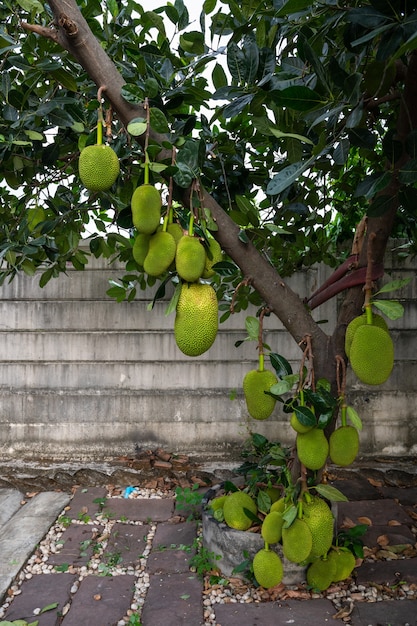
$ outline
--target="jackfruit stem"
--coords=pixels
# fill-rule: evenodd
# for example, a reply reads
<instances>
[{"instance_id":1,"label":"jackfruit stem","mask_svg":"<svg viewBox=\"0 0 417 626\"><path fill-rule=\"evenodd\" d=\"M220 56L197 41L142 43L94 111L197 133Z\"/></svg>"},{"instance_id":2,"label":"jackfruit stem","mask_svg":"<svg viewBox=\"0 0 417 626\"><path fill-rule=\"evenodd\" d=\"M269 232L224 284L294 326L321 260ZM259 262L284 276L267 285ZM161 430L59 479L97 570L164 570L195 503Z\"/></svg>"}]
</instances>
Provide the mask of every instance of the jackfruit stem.
<instances>
[{"instance_id":1,"label":"jackfruit stem","mask_svg":"<svg viewBox=\"0 0 417 626\"><path fill-rule=\"evenodd\" d=\"M264 354L262 353L259 354L258 365L258 371L263 372L264 370Z\"/></svg>"},{"instance_id":2,"label":"jackfruit stem","mask_svg":"<svg viewBox=\"0 0 417 626\"><path fill-rule=\"evenodd\" d=\"M150 165L149 158L147 152L145 152L144 174L144 184L149 184L149 163Z\"/></svg>"},{"instance_id":3,"label":"jackfruit stem","mask_svg":"<svg viewBox=\"0 0 417 626\"><path fill-rule=\"evenodd\" d=\"M372 305L369 303L365 305L366 318L366 322L368 325L372 325L373 321Z\"/></svg>"},{"instance_id":4,"label":"jackfruit stem","mask_svg":"<svg viewBox=\"0 0 417 626\"><path fill-rule=\"evenodd\" d=\"M165 216L163 223L162 230L162 232L167 232L167 227L169 223L169 211Z\"/></svg>"},{"instance_id":5,"label":"jackfruit stem","mask_svg":"<svg viewBox=\"0 0 417 626\"><path fill-rule=\"evenodd\" d=\"M97 145L102 145L103 143L103 116L101 104L98 110L97 136Z\"/></svg>"},{"instance_id":6,"label":"jackfruit stem","mask_svg":"<svg viewBox=\"0 0 417 626\"><path fill-rule=\"evenodd\" d=\"M270 550L269 543L265 541L264 544L264 548L267 552L268 551Z\"/></svg>"},{"instance_id":7,"label":"jackfruit stem","mask_svg":"<svg viewBox=\"0 0 417 626\"><path fill-rule=\"evenodd\" d=\"M189 223L188 234L189 236L193 236L194 232L194 214L192 213L191 212L190 217Z\"/></svg>"},{"instance_id":8,"label":"jackfruit stem","mask_svg":"<svg viewBox=\"0 0 417 626\"><path fill-rule=\"evenodd\" d=\"M342 426L346 426L347 424L347 405L345 404L344 403L341 407L341 422Z\"/></svg>"}]
</instances>

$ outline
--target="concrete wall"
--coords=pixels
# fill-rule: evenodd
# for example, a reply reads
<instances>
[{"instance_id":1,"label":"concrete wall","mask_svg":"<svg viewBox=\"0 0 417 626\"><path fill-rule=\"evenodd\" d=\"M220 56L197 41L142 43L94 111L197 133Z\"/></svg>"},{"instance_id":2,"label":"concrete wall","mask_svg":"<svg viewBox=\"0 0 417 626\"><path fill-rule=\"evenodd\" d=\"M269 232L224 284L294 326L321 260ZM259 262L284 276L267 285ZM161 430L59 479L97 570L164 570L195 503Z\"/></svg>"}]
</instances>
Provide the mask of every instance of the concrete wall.
<instances>
[{"instance_id":1,"label":"concrete wall","mask_svg":"<svg viewBox=\"0 0 417 626\"><path fill-rule=\"evenodd\" d=\"M12 283L0 286L0 328L1 346L0 369L0 446L3 456L71 458L106 458L132 453L136 444L142 447L164 446L171 451L187 452L209 457L232 455L245 439L249 429L285 443L293 442L292 433L278 403L273 416L263 423L248 419L240 386L245 373L257 365L257 354L254 342L246 342L237 349L234 344L245 337L244 321L249 311L234 316L220 326L217 340L208 352L196 359L186 357L177 349L173 335L174 315L165 316L166 302L158 302L152 312L147 307L154 294L154 289L139 293L134 303L117 303L107 297L108 280L122 275L123 268L108 265L106 261L92 259L84 273L71 270L42 289L38 286L39 277L18 276ZM417 315L416 262L401 262L394 251L387 254L386 281L408 275L413 277L412 283L397 294L405 306L405 317L390 324L395 344L396 360L394 372L386 384L376 388L365 387L349 374L349 403L353 404L363 418L362 452L401 454L417 452L417 365L416 361ZM298 370L299 350L277 319L272 316L266 320L265 340L275 352L284 354ZM327 276L330 270L321 266L291 278L291 286L303 296L310 294ZM323 327L333 329L335 319L334 302L314 310L314 319L328 321ZM238 390L236 399L229 398L232 390Z\"/></svg>"}]
</instances>

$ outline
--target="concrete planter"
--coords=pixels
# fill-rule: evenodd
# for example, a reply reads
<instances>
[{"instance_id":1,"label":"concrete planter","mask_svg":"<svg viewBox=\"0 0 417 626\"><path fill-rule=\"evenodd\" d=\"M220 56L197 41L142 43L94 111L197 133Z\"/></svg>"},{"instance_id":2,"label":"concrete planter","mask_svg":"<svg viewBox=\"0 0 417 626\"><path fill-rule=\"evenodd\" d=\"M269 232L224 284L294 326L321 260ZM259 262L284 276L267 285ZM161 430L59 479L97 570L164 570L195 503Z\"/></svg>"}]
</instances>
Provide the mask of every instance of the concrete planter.
<instances>
[{"instance_id":1,"label":"concrete planter","mask_svg":"<svg viewBox=\"0 0 417 626\"><path fill-rule=\"evenodd\" d=\"M202 521L203 535L203 545L210 552L221 557L215 564L225 577L233 576L242 577L238 574L232 574L233 570L245 560L244 554L247 553L252 560L256 553L264 547L264 542L260 534L246 531L241 531L230 528L223 522L218 522L205 507L217 494L223 486L217 485L208 491L203 501ZM305 582L306 567L298 565L289 561L283 556L281 544L275 544L270 546L282 559L284 570L283 584L288 585L295 585Z\"/></svg>"}]
</instances>

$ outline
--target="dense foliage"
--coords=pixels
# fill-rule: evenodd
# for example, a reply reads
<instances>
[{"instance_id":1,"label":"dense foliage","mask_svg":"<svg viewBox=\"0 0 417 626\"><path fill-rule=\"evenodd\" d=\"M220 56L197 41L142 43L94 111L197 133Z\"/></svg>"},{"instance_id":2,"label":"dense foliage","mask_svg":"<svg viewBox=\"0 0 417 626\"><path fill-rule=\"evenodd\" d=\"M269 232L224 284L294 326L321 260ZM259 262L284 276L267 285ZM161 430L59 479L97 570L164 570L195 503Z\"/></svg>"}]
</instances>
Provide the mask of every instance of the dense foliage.
<instances>
[{"instance_id":1,"label":"dense foliage","mask_svg":"<svg viewBox=\"0 0 417 626\"><path fill-rule=\"evenodd\" d=\"M138 2L86 0L77 2L89 26L126 81L122 95L132 103L142 103L146 97L154 111L151 123L156 131L168 133L170 142L179 148L173 178L179 186L187 188L196 176L240 228L285 276L320 259L334 265L340 243L351 238L356 224L371 202L371 215L381 216L390 204L390 197L384 193L395 175L400 178L399 203L394 233L409 240L413 251L416 227L417 135L415 131L398 138L398 114L404 99L404 81L413 51L417 46L417 13L413 1L377 0L366 2L276 0L258 4L252 1L218 3L214 0L204 2L199 24L191 23L183 0L146 12ZM36 0L1 1L1 117L1 253L7 263L2 272L3 279L21 270L31 275L39 264L45 267L41 283L65 270L68 261L81 270L88 259L80 247L81 238L91 235L90 252L108 256L120 248L130 270L136 269L129 255L130 196L142 177L143 147L115 120L109 138L121 161L122 175L110 193L86 194L76 174L79 149L95 141L98 90L81 66L52 40L21 28L21 20L47 26L54 20L49 7ZM151 158L157 159L158 147L150 146ZM154 181L161 181L161 172L154 166ZM409 157L403 166L405 148Z\"/></svg>"}]
</instances>

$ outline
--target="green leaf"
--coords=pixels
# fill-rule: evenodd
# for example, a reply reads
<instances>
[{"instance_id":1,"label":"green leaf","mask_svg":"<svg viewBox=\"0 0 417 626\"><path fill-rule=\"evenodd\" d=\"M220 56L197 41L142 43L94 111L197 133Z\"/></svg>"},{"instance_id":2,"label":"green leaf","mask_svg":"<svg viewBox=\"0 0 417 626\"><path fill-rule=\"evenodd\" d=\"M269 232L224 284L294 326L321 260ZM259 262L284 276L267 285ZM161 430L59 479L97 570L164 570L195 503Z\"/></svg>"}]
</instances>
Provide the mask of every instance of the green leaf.
<instances>
[{"instance_id":1,"label":"green leaf","mask_svg":"<svg viewBox=\"0 0 417 626\"><path fill-rule=\"evenodd\" d=\"M401 183L408 185L415 183L417 180L417 159L410 159L401 169L399 173L399 179Z\"/></svg>"},{"instance_id":2,"label":"green leaf","mask_svg":"<svg viewBox=\"0 0 417 626\"><path fill-rule=\"evenodd\" d=\"M316 490L323 498L325 498L330 501L337 502L344 502L349 500L341 491L330 485L326 484L318 484L314 486Z\"/></svg>"},{"instance_id":3,"label":"green leaf","mask_svg":"<svg viewBox=\"0 0 417 626\"><path fill-rule=\"evenodd\" d=\"M44 12L44 8L42 4L37 0L16 0L17 4L25 11L26 11L30 13L34 12L37 13L42 13Z\"/></svg>"},{"instance_id":4,"label":"green leaf","mask_svg":"<svg viewBox=\"0 0 417 626\"><path fill-rule=\"evenodd\" d=\"M391 300L376 300L372 299L372 305L379 309L385 316L392 320L400 319L404 314L404 307L400 302Z\"/></svg>"},{"instance_id":5,"label":"green leaf","mask_svg":"<svg viewBox=\"0 0 417 626\"><path fill-rule=\"evenodd\" d=\"M226 86L228 83L226 74L221 64L216 64L213 70L212 75L212 79L214 87L216 90Z\"/></svg>"},{"instance_id":6,"label":"green leaf","mask_svg":"<svg viewBox=\"0 0 417 626\"><path fill-rule=\"evenodd\" d=\"M181 291L181 283L178 283L174 291L174 293L165 311L165 316L169 315L176 310L176 308Z\"/></svg>"},{"instance_id":7,"label":"green leaf","mask_svg":"<svg viewBox=\"0 0 417 626\"><path fill-rule=\"evenodd\" d=\"M303 112L309 111L320 106L323 102L319 94L313 90L303 86L292 86L280 91L273 91L272 94L275 102L279 107L284 107Z\"/></svg>"},{"instance_id":8,"label":"green leaf","mask_svg":"<svg viewBox=\"0 0 417 626\"><path fill-rule=\"evenodd\" d=\"M412 278L408 277L409 278L393 280L388 283L387 283L377 292L373 295L375 296L380 294L398 290L407 285L411 282Z\"/></svg>"},{"instance_id":9,"label":"green leaf","mask_svg":"<svg viewBox=\"0 0 417 626\"><path fill-rule=\"evenodd\" d=\"M290 364L286 358L279 354L275 353L270 353L269 357L272 366L275 370L278 377L281 378L287 375L292 375L292 368Z\"/></svg>"},{"instance_id":10,"label":"green leaf","mask_svg":"<svg viewBox=\"0 0 417 626\"><path fill-rule=\"evenodd\" d=\"M271 499L267 492L263 490L259 490L257 498L257 505L258 511L260 511L263 513L267 513L269 510L271 506Z\"/></svg>"},{"instance_id":11,"label":"green leaf","mask_svg":"<svg viewBox=\"0 0 417 626\"><path fill-rule=\"evenodd\" d=\"M161 133L169 133L169 126L166 118L162 111L159 109L152 107L150 110L150 125L156 132Z\"/></svg>"},{"instance_id":12,"label":"green leaf","mask_svg":"<svg viewBox=\"0 0 417 626\"><path fill-rule=\"evenodd\" d=\"M24 130L24 132L31 141L43 141L45 138L43 134L36 131L30 130Z\"/></svg>"},{"instance_id":13,"label":"green leaf","mask_svg":"<svg viewBox=\"0 0 417 626\"><path fill-rule=\"evenodd\" d=\"M203 10L206 15L207 15L212 12L215 8L216 6L217 0L205 0L203 4Z\"/></svg>"},{"instance_id":14,"label":"green leaf","mask_svg":"<svg viewBox=\"0 0 417 626\"><path fill-rule=\"evenodd\" d=\"M138 117L140 118L135 118L130 121L127 127L127 131L133 136L139 136L146 132L147 124L145 119Z\"/></svg>"},{"instance_id":15,"label":"green leaf","mask_svg":"<svg viewBox=\"0 0 417 626\"><path fill-rule=\"evenodd\" d=\"M315 415L312 410L305 406L294 406L294 411L300 423L305 426L309 427L313 427L317 425L317 421Z\"/></svg>"},{"instance_id":16,"label":"green leaf","mask_svg":"<svg viewBox=\"0 0 417 626\"><path fill-rule=\"evenodd\" d=\"M284 168L270 180L265 191L269 195L277 195L287 188L299 178L308 167L310 167L314 161L316 157L312 157L305 161L299 161Z\"/></svg>"},{"instance_id":17,"label":"green leaf","mask_svg":"<svg viewBox=\"0 0 417 626\"><path fill-rule=\"evenodd\" d=\"M50 72L56 82L60 84L68 90L74 92L78 92L78 85L76 80L73 75L63 68L59 68Z\"/></svg>"},{"instance_id":18,"label":"green leaf","mask_svg":"<svg viewBox=\"0 0 417 626\"><path fill-rule=\"evenodd\" d=\"M245 320L245 327L247 332L250 339L250 340L254 340L258 341L259 337L259 330L260 326L259 319L255 317L251 316L247 316Z\"/></svg>"},{"instance_id":19,"label":"green leaf","mask_svg":"<svg viewBox=\"0 0 417 626\"><path fill-rule=\"evenodd\" d=\"M346 412L349 419L351 423L357 430L361 431L363 427L362 421L359 415L356 410L352 407L351 406L347 406Z\"/></svg>"},{"instance_id":20,"label":"green leaf","mask_svg":"<svg viewBox=\"0 0 417 626\"><path fill-rule=\"evenodd\" d=\"M311 1L309 2L306 0L287 0L279 10L274 14L278 17L286 16L293 13L297 13L306 9L311 9Z\"/></svg>"},{"instance_id":21,"label":"green leaf","mask_svg":"<svg viewBox=\"0 0 417 626\"><path fill-rule=\"evenodd\" d=\"M308 138L304 136L298 134L292 133L288 133L281 131L277 128L273 126L270 126L269 128L271 132L275 137L280 138L293 138L310 145L314 145L312 141Z\"/></svg>"},{"instance_id":22,"label":"green leaf","mask_svg":"<svg viewBox=\"0 0 417 626\"><path fill-rule=\"evenodd\" d=\"M59 603L58 602L54 602L42 608L40 612L42 614L49 611L56 609L59 605Z\"/></svg>"},{"instance_id":23,"label":"green leaf","mask_svg":"<svg viewBox=\"0 0 417 626\"><path fill-rule=\"evenodd\" d=\"M204 38L204 33L197 31L192 31L181 34L179 39L181 48L189 54L196 55L200 55L204 53L205 49Z\"/></svg>"},{"instance_id":24,"label":"green leaf","mask_svg":"<svg viewBox=\"0 0 417 626\"><path fill-rule=\"evenodd\" d=\"M273 395L274 396L280 396L290 392L292 386L287 380L283 379L282 379L270 387L269 393Z\"/></svg>"},{"instance_id":25,"label":"green leaf","mask_svg":"<svg viewBox=\"0 0 417 626\"><path fill-rule=\"evenodd\" d=\"M234 276L239 271L237 266L233 263L228 261L221 261L221 262L215 264L216 271L219 275L224 276Z\"/></svg>"}]
</instances>

